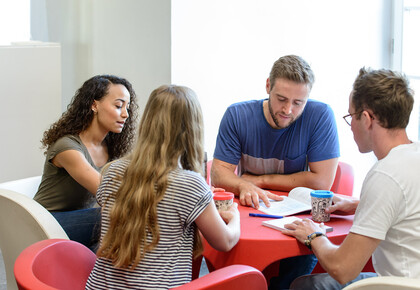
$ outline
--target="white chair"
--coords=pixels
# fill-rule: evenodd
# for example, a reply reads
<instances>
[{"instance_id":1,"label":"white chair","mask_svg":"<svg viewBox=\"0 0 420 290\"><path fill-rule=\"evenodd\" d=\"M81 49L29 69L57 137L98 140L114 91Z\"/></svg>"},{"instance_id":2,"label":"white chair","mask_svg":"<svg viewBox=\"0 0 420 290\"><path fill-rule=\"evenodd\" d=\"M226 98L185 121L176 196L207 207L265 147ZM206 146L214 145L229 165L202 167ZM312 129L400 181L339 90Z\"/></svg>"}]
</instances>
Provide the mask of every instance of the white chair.
<instances>
[{"instance_id":1,"label":"white chair","mask_svg":"<svg viewBox=\"0 0 420 290\"><path fill-rule=\"evenodd\" d=\"M6 189L15 191L25 195L31 198L33 198L35 195L41 182L41 180L42 176L33 176L35 177L30 177L22 179L5 182L0 184L0 189Z\"/></svg>"},{"instance_id":2,"label":"white chair","mask_svg":"<svg viewBox=\"0 0 420 290\"><path fill-rule=\"evenodd\" d=\"M416 289L420 289L420 279L416 279L403 277L387 276L368 278L355 282L344 288L344 290L387 290L394 290L396 289L401 290Z\"/></svg>"},{"instance_id":3,"label":"white chair","mask_svg":"<svg viewBox=\"0 0 420 290\"><path fill-rule=\"evenodd\" d=\"M36 177L31 179L23 179L22 182L16 181L0 184L0 246L5 264L7 285L7 290L17 289L16 282L14 278L13 268L16 259L21 252L30 245L41 240L54 238L69 239L67 235L55 218L42 206L32 199L39 185L34 185L36 182ZM7 185L9 189L15 187L16 191L5 189ZM19 193L18 190L22 190L23 194Z\"/></svg>"}]
</instances>

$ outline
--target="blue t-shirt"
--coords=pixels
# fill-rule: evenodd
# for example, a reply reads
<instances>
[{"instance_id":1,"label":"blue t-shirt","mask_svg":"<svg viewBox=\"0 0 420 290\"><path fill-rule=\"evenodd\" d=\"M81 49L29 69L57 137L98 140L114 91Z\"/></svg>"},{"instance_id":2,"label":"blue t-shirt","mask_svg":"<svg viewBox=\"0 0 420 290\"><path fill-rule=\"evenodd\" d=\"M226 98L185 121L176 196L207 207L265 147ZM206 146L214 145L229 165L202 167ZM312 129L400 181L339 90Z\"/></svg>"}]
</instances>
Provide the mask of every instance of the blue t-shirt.
<instances>
[{"instance_id":1,"label":"blue t-shirt","mask_svg":"<svg viewBox=\"0 0 420 290\"><path fill-rule=\"evenodd\" d=\"M309 99L300 117L289 127L282 129L275 129L271 127L265 118L263 111L263 100L258 100L242 102L231 105L224 114L219 129L214 157L228 163L238 165L238 175L246 172L258 175L267 174L289 174L306 170L309 162L314 162L340 157L338 135L334 115L330 107L326 104Z\"/></svg>"}]
</instances>

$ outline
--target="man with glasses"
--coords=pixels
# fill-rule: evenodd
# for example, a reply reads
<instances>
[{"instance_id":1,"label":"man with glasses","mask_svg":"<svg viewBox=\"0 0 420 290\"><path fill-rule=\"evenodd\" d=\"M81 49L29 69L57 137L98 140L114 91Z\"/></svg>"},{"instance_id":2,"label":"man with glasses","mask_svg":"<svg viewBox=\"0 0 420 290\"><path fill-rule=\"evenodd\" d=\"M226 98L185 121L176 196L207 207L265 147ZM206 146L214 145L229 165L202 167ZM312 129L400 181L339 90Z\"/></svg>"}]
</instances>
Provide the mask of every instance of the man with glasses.
<instances>
[{"instance_id":1,"label":"man with glasses","mask_svg":"<svg viewBox=\"0 0 420 290\"><path fill-rule=\"evenodd\" d=\"M349 234L340 246L333 245L325 235L325 230L308 219L288 225L283 233L293 236L313 250L322 266L328 273L300 277L292 283L291 289L339 289L358 280L375 276L398 276L414 278L420 278L420 152L420 143L410 141L406 129L414 103L413 92L409 87L407 79L399 73L388 70L367 70L362 68L354 83L349 100L349 114L343 117L350 126L361 154L373 151L378 160L368 173L363 184L359 201L334 197L334 204L325 211L340 214L355 214L354 222ZM376 273L360 273L364 266L371 256Z\"/></svg>"}]
</instances>

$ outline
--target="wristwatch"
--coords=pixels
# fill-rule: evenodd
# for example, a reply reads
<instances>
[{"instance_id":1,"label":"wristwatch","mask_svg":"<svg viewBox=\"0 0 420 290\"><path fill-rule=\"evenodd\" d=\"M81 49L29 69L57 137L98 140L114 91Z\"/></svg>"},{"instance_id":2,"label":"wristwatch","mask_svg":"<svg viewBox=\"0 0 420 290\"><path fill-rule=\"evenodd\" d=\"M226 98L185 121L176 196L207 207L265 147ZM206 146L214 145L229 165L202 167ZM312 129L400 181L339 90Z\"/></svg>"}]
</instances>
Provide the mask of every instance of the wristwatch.
<instances>
[{"instance_id":1,"label":"wristwatch","mask_svg":"<svg viewBox=\"0 0 420 290\"><path fill-rule=\"evenodd\" d=\"M305 245L311 250L312 250L311 244L312 240L320 236L325 236L326 238L326 235L324 233L320 232L315 232L313 233L309 235L308 235L306 240L304 240Z\"/></svg>"}]
</instances>

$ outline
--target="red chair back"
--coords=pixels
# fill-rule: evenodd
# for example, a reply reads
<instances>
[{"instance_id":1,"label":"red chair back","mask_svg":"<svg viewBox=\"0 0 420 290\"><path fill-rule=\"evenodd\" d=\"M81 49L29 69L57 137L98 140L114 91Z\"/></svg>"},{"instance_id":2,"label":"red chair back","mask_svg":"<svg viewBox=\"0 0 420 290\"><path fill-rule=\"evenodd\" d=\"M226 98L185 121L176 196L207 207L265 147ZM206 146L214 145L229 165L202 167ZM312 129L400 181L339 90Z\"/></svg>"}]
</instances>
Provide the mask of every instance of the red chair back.
<instances>
[{"instance_id":1,"label":"red chair back","mask_svg":"<svg viewBox=\"0 0 420 290\"><path fill-rule=\"evenodd\" d=\"M74 241L59 239L51 239L38 242L26 248L18 257L15 263L14 272L16 281L19 289L29 289L33 290L42 289L84 289L88 278L96 260L96 255L89 249L83 245Z\"/></svg>"},{"instance_id":2,"label":"red chair back","mask_svg":"<svg viewBox=\"0 0 420 290\"><path fill-rule=\"evenodd\" d=\"M352 196L353 192L354 178L354 173L353 169L351 165L343 162L339 162L338 165L335 178L332 186L330 190L334 192L335 193L341 194L349 196Z\"/></svg>"},{"instance_id":3,"label":"red chair back","mask_svg":"<svg viewBox=\"0 0 420 290\"><path fill-rule=\"evenodd\" d=\"M263 274L258 270L250 266L242 265L232 265L214 271L188 283L172 289L181 290L193 290L197 289L204 290L224 290L229 289L252 290L256 289L261 290L267 289L267 283Z\"/></svg>"},{"instance_id":4,"label":"red chair back","mask_svg":"<svg viewBox=\"0 0 420 290\"><path fill-rule=\"evenodd\" d=\"M207 163L207 174L206 178L207 184L211 185L211 173L212 161L214 160L208 160Z\"/></svg>"}]
</instances>

